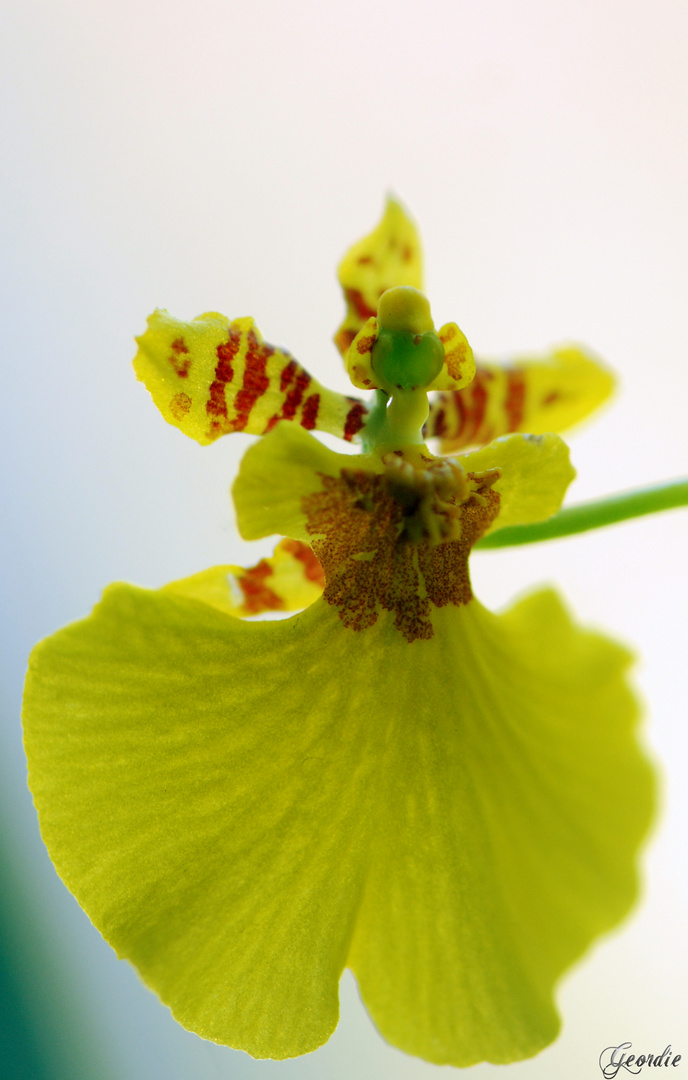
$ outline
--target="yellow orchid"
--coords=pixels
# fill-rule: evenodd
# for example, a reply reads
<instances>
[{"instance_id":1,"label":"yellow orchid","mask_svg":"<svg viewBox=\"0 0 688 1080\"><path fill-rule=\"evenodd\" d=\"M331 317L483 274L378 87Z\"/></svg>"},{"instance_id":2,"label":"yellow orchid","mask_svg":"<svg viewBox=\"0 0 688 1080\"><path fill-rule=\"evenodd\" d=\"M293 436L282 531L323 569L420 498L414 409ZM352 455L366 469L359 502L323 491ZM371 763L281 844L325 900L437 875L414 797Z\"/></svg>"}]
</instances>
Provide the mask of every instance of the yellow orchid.
<instances>
[{"instance_id":1,"label":"yellow orchid","mask_svg":"<svg viewBox=\"0 0 688 1080\"><path fill-rule=\"evenodd\" d=\"M154 591L111 585L91 616L39 644L32 656L23 709L29 777L45 841L59 874L119 956L128 958L186 1028L259 1057L284 1058L308 1052L325 1042L338 1022L338 982L345 966L352 968L373 1021L390 1043L435 1063L511 1062L533 1055L555 1038L560 1024L552 993L562 973L628 911L637 895L636 856L653 814L653 775L636 742L637 704L626 682L630 653L599 633L578 628L553 590L538 591L497 616L473 598L467 560L474 544L555 515L574 473L558 431L582 418L610 394L612 378L589 354L572 346L507 366L477 361L456 323L435 328L423 288L416 227L392 199L379 226L349 251L338 271L349 311L335 338L355 386L375 390L372 403L326 390L285 350L266 344L251 319L208 313L186 324L158 310L140 340L135 367L165 419L204 445L236 430L261 435L245 455L232 492L242 537L283 536L273 555L250 569L220 566ZM361 455L335 453L313 437L313 429L363 443ZM244 617L271 610L300 613L283 620L247 622ZM436 436L443 450L474 448L454 457L435 455L426 442Z\"/></svg>"}]
</instances>

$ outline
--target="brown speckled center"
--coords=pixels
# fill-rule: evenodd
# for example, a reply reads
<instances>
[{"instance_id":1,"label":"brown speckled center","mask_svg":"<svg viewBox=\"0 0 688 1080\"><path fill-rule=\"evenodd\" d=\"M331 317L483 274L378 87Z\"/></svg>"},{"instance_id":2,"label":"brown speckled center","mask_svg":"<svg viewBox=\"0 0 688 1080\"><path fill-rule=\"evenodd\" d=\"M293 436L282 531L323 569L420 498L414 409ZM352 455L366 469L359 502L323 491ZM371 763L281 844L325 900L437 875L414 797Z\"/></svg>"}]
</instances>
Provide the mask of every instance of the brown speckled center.
<instances>
[{"instance_id":1,"label":"brown speckled center","mask_svg":"<svg viewBox=\"0 0 688 1080\"><path fill-rule=\"evenodd\" d=\"M343 469L338 477L321 475L323 490L305 497L302 503L314 551L323 566L326 582L323 598L337 608L344 626L358 632L374 625L381 610L395 612L394 624L409 642L433 637L431 609L449 604L464 605L472 599L467 559L471 549L499 512L499 495L490 489L500 473L466 474L463 492L447 493L446 484L432 484L432 478L419 473L417 483L401 483L396 469L379 474L363 470ZM429 534L429 526L435 534L435 541Z\"/></svg>"}]
</instances>

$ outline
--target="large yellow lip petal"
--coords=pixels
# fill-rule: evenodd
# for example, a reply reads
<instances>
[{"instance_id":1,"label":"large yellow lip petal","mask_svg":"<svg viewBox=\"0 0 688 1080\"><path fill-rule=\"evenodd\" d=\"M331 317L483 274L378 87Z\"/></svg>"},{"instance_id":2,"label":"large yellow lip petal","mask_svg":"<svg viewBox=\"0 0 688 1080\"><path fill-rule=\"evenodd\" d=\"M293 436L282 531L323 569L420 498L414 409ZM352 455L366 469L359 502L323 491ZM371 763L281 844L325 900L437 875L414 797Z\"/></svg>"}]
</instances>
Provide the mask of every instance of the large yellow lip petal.
<instances>
[{"instance_id":1,"label":"large yellow lip petal","mask_svg":"<svg viewBox=\"0 0 688 1080\"><path fill-rule=\"evenodd\" d=\"M209 313L187 324L158 311L140 341L134 367L166 419L203 445L236 430L265 436L246 456L233 490L240 529L247 539L276 533L291 536L253 568L218 567L153 592L114 585L90 617L42 642L31 655L23 717L30 781L45 842L61 876L119 956L129 958L182 1024L207 1038L265 1057L284 1058L310 1051L326 1040L338 1021L337 984L344 965L353 968L372 1018L391 1043L436 1063L509 1062L533 1055L554 1038L560 1025L552 993L563 971L629 910L637 891L635 857L652 815L654 778L635 740L637 705L625 682L629 653L600 635L577 628L552 592L538 593L497 617L473 600L466 567L470 545L488 528L542 520L557 510L573 474L565 445L547 430L577 422L609 394L612 379L579 348L558 350L544 365L480 366L472 387L473 358L463 334L451 323L440 330L447 364L429 387L438 391L425 432L453 449L529 428L536 435L507 435L452 463L435 460L418 438L367 443L382 450L355 458L330 452L307 433L315 428L351 440L363 427L367 405L323 388L285 351L264 342L253 321ZM419 236L400 205L390 199L382 223L349 251L338 270L349 310L335 340L343 353L391 285L422 286ZM311 605L300 615L278 623L245 623L247 615ZM329 576L324 596L321 569L305 542L311 540ZM373 387L364 361L353 381ZM354 527L343 528L341 503Z\"/></svg>"},{"instance_id":2,"label":"large yellow lip petal","mask_svg":"<svg viewBox=\"0 0 688 1080\"><path fill-rule=\"evenodd\" d=\"M116 585L91 616L39 645L32 656L23 711L29 776L45 842L61 876L119 956L129 958L182 1023L202 1036L278 1059L312 1050L326 1039L337 1023L337 982L345 964L352 966L373 1019L391 1043L440 1063L507 1062L534 1054L555 1036L559 1023L551 994L559 976L601 932L618 923L636 896L635 855L652 811L652 775L633 738L637 708L623 678L629 655L605 638L576 628L551 592L532 597L499 618L475 603L440 611L441 635L409 646L384 616L360 635L344 632L334 611L319 600L300 616L279 622L248 624L192 599Z\"/></svg>"}]
</instances>

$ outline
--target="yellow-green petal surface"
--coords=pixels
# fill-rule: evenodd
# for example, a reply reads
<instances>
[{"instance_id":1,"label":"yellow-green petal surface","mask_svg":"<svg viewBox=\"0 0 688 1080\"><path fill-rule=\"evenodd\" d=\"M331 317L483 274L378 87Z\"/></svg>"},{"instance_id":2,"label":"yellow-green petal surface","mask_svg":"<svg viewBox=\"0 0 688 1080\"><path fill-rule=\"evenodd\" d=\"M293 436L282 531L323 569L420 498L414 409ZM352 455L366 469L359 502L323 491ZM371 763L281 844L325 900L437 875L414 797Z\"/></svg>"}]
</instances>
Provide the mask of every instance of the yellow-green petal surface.
<instances>
[{"instance_id":1,"label":"yellow-green petal surface","mask_svg":"<svg viewBox=\"0 0 688 1080\"><path fill-rule=\"evenodd\" d=\"M380 471L384 469L379 460L371 455L346 455L333 452L308 433L288 424L279 424L271 433L249 448L242 459L239 472L232 488L239 530L244 539L250 540L274 534L282 534L307 542L311 539L302 505L304 497L322 490L322 476L339 476L342 469L362 468Z\"/></svg>"},{"instance_id":2,"label":"yellow-green petal surface","mask_svg":"<svg viewBox=\"0 0 688 1080\"><path fill-rule=\"evenodd\" d=\"M456 458L467 472L480 472L498 468L501 477L491 486L500 496L499 514L490 527L490 531L516 524L525 524L546 519L559 510L568 487L577 474L570 461L568 445L556 434L532 435L514 434L500 437L485 447Z\"/></svg>"},{"instance_id":3,"label":"yellow-green petal surface","mask_svg":"<svg viewBox=\"0 0 688 1080\"><path fill-rule=\"evenodd\" d=\"M307 542L311 539L303 506L304 498L322 489L324 476L338 477L343 469L360 469L380 472L385 469L377 455L344 455L334 453L309 434L292 425L280 424L267 436L249 448L243 458L232 490L240 534L249 540L273 534L285 534ZM498 468L500 475L492 487L500 496L500 510L490 529L542 520L557 512L575 473L566 443L554 433L535 436L517 434L502 437L485 447L455 458L468 473L480 473Z\"/></svg>"},{"instance_id":4,"label":"yellow-green petal surface","mask_svg":"<svg viewBox=\"0 0 688 1080\"><path fill-rule=\"evenodd\" d=\"M337 985L343 966L352 966L373 1020L391 1043L432 1061L466 1065L484 1059L502 1063L531 1055L555 1037L559 1024L551 990L562 971L627 912L636 895L635 854L652 812L652 775L634 740L636 704L623 679L629 655L604 637L575 628L553 593L537 594L498 618L475 603L435 611L436 635L408 645L385 612L366 632L350 632L322 599L294 619L247 624L197 600L113 585L91 617L56 634L34 650L26 687L24 718L30 781L45 841L60 875L120 957L128 958L186 1028L262 1057L282 1058L311 1050L326 1040L338 1020Z\"/></svg>"}]
</instances>

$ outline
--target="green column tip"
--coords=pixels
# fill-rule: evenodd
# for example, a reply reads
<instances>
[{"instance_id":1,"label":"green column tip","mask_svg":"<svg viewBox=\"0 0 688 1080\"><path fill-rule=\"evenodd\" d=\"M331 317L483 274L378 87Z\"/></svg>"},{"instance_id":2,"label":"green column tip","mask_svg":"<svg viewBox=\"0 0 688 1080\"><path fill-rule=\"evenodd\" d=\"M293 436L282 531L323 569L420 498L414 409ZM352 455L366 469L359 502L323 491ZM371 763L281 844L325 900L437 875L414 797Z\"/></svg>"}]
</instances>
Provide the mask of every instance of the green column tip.
<instances>
[{"instance_id":1,"label":"green column tip","mask_svg":"<svg viewBox=\"0 0 688 1080\"><path fill-rule=\"evenodd\" d=\"M444 363L444 348L435 330L427 298L415 288L404 286L387 290L380 298L377 317L379 330L377 339L372 351L371 363L373 370L383 389L392 395L399 390L406 391L422 389L431 384L440 372Z\"/></svg>"}]
</instances>

